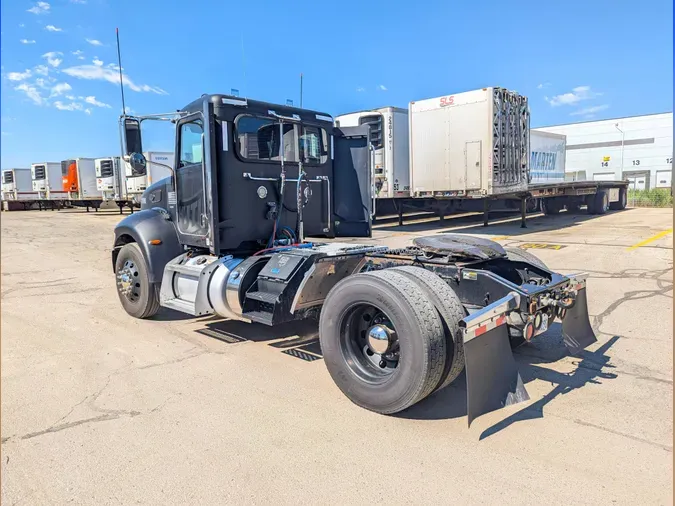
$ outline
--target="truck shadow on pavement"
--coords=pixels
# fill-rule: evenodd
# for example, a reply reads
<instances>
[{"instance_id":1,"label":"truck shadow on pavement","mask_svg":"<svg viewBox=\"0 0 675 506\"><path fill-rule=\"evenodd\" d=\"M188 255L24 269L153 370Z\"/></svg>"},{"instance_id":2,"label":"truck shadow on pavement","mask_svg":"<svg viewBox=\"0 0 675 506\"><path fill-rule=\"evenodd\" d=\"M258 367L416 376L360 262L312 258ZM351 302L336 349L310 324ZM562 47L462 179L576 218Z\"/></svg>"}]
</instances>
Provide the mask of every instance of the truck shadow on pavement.
<instances>
[{"instance_id":1,"label":"truck shadow on pavement","mask_svg":"<svg viewBox=\"0 0 675 506\"><path fill-rule=\"evenodd\" d=\"M480 441L520 421L544 417L544 407L560 395L567 394L588 384L601 384L600 380L613 379L618 375L606 370L614 368L610 363L610 358L606 353L620 337L615 335L594 351L583 351L577 356L570 356L563 345L560 324L556 324L546 333L538 337L533 343L519 347L513 352L524 384L539 380L555 385L551 391L535 402L527 404L521 409L483 431L480 436ZM466 401L466 381L464 372L452 385L432 395L398 416L413 419L443 419L467 416ZM571 363L574 368L571 372L565 373L556 371L543 365L560 361L567 357L566 363Z\"/></svg>"},{"instance_id":2,"label":"truck shadow on pavement","mask_svg":"<svg viewBox=\"0 0 675 506\"><path fill-rule=\"evenodd\" d=\"M547 332L539 336L531 343L521 346L513 351L524 385L538 379L556 386L539 400L529 404L523 403L524 407L483 431L480 436L480 441L520 421L544 417L544 407L560 395L564 395L590 384L600 384L601 380L614 379L617 375L607 370L614 368L607 353L620 337L615 335L594 351L583 351L577 356L570 356L563 343L561 323L555 322ZM196 331L203 335L231 344L249 341L267 344L292 357L311 362L322 358L318 334L318 324L313 321L301 321L284 324L274 327L229 320L204 319L205 327ZM394 416L407 419L428 420L453 419L467 416L467 402L466 379L464 371L451 385L435 393L408 409ZM570 372L558 372L544 365L562 362L566 367L574 369Z\"/></svg>"}]
</instances>

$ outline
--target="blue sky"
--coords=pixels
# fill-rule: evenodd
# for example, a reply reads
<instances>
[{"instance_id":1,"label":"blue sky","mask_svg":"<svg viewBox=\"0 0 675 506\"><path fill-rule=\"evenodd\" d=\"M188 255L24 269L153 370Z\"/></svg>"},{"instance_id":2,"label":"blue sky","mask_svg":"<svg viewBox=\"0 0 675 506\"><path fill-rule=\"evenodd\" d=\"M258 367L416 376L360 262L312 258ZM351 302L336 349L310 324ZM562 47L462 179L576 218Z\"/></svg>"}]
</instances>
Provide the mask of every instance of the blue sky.
<instances>
[{"instance_id":1,"label":"blue sky","mask_svg":"<svg viewBox=\"0 0 675 506\"><path fill-rule=\"evenodd\" d=\"M2 168L29 166L33 162L119 154L117 119L121 110L114 28L120 29L127 106L139 114L177 110L204 93L228 93L233 87L248 97L280 103L290 99L299 104L299 73L304 73L304 106L333 114L388 105L407 107L407 102L490 86L504 86L529 97L533 127L673 110L673 3L665 0L618 1L514 2L454 2L449 0L320 2L259 0L254 2L139 0L13 0L2 2L0 47L2 52L1 137ZM172 149L171 132L164 126L147 133L146 149Z\"/></svg>"}]
</instances>

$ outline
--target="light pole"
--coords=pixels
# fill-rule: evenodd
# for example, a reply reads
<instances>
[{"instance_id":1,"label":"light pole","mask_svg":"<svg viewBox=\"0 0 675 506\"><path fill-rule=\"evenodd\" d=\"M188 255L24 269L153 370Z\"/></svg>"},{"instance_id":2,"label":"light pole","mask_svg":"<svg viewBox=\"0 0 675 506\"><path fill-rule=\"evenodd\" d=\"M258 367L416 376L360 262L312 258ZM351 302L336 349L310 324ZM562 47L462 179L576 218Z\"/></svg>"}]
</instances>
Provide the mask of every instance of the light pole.
<instances>
[{"instance_id":1,"label":"light pole","mask_svg":"<svg viewBox=\"0 0 675 506\"><path fill-rule=\"evenodd\" d=\"M622 136L621 141L621 178L623 178L624 164L624 143L625 135L624 131L619 128L618 123L615 123L615 128L620 132Z\"/></svg>"}]
</instances>

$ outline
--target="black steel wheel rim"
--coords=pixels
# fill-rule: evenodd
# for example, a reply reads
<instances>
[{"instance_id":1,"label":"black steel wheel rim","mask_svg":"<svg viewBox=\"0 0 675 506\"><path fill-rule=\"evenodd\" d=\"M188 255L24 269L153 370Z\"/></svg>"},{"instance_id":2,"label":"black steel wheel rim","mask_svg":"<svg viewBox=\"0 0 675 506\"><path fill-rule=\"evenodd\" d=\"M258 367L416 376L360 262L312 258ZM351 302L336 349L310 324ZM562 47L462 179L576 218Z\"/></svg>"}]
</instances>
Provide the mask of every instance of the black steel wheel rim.
<instances>
[{"instance_id":1,"label":"black steel wheel rim","mask_svg":"<svg viewBox=\"0 0 675 506\"><path fill-rule=\"evenodd\" d=\"M127 299L130 303L135 304L140 300L141 294L141 282L138 267L133 259L127 258L124 263L118 271L116 278L117 278L117 287L119 294Z\"/></svg>"},{"instance_id":2,"label":"black steel wheel rim","mask_svg":"<svg viewBox=\"0 0 675 506\"><path fill-rule=\"evenodd\" d=\"M346 363L350 370L362 381L372 384L381 384L391 379L398 371L398 365L400 361L400 347L395 328L391 320L383 310L369 303L362 302L352 304L345 312L339 324L340 348ZM381 334L380 330L384 330L389 335L387 351L378 353L372 343L371 334Z\"/></svg>"}]
</instances>

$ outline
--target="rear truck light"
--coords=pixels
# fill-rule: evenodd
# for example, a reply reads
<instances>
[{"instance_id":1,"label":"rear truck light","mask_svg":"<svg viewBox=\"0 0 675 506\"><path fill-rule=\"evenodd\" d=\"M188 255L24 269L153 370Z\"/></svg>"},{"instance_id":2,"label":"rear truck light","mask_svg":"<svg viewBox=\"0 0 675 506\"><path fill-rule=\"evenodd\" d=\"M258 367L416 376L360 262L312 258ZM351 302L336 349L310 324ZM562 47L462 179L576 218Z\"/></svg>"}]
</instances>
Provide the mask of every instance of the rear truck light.
<instances>
[{"instance_id":1,"label":"rear truck light","mask_svg":"<svg viewBox=\"0 0 675 506\"><path fill-rule=\"evenodd\" d=\"M483 414L514 404L528 400L529 396L524 386L511 350L508 331L507 318L510 313L520 308L521 295L511 292L506 296L461 320L460 325L463 335L467 384L467 410L469 427L474 419Z\"/></svg>"}]
</instances>

